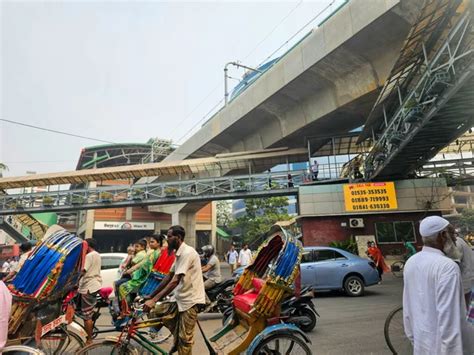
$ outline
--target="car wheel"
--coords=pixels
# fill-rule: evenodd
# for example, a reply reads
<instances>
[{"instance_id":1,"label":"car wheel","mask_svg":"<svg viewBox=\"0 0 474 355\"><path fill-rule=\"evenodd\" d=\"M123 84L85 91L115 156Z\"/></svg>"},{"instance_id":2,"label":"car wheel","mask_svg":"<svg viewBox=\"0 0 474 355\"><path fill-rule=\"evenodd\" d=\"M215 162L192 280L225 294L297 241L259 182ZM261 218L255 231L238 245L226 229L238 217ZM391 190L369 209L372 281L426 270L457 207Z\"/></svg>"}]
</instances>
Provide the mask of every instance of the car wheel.
<instances>
[{"instance_id":1,"label":"car wheel","mask_svg":"<svg viewBox=\"0 0 474 355\"><path fill-rule=\"evenodd\" d=\"M356 297L358 296L362 296L364 293L364 284L361 278L357 276L350 276L345 280L344 285L344 289L348 296Z\"/></svg>"}]
</instances>

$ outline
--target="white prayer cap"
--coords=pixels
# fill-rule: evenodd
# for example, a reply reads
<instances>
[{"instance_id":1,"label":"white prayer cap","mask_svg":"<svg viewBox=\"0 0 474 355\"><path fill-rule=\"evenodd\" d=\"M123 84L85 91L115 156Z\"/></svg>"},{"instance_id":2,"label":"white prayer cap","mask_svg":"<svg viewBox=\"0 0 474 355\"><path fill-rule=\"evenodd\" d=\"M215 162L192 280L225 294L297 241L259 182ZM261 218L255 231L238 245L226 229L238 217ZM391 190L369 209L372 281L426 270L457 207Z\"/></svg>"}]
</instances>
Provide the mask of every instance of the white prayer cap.
<instances>
[{"instance_id":1,"label":"white prayer cap","mask_svg":"<svg viewBox=\"0 0 474 355\"><path fill-rule=\"evenodd\" d=\"M422 237L436 237L438 233L444 230L450 223L449 221L439 216L430 216L423 219L420 223L419 232Z\"/></svg>"}]
</instances>

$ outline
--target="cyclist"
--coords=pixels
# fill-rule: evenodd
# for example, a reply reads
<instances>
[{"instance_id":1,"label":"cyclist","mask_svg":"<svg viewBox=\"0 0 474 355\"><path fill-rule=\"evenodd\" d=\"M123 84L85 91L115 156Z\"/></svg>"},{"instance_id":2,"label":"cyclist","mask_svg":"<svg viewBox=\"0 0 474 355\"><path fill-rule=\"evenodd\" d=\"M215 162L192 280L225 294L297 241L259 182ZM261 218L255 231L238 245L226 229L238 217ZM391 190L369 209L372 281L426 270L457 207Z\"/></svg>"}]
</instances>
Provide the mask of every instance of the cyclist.
<instances>
[{"instance_id":1,"label":"cyclist","mask_svg":"<svg viewBox=\"0 0 474 355\"><path fill-rule=\"evenodd\" d=\"M87 335L86 345L92 344L92 338L94 322L92 319L94 312L94 308L97 302L97 296L102 284L102 279L100 274L101 268L101 260L100 255L97 251L97 242L91 238L86 239L88 247L84 265L79 282L78 292L80 296L81 307L81 311L84 321L84 325Z\"/></svg>"},{"instance_id":2,"label":"cyclist","mask_svg":"<svg viewBox=\"0 0 474 355\"><path fill-rule=\"evenodd\" d=\"M404 245L407 250L407 253L405 254L404 261L406 262L409 258L417 253L416 249L413 244L407 241L404 241Z\"/></svg>"},{"instance_id":3,"label":"cyclist","mask_svg":"<svg viewBox=\"0 0 474 355\"><path fill-rule=\"evenodd\" d=\"M176 260L169 274L166 276L152 295L150 300L145 302L144 310L147 311L155 307L156 302L170 294L173 290L177 306L175 309L175 316L164 324L169 328L174 337L174 344L170 352L171 353L178 351L179 354L191 354L194 341L194 329L197 321L198 305L205 305L205 294L203 278L201 268L201 261L199 255L194 248L187 245L184 241L185 235L184 227L176 225L171 227L168 231L168 249L176 251Z\"/></svg>"}]
</instances>

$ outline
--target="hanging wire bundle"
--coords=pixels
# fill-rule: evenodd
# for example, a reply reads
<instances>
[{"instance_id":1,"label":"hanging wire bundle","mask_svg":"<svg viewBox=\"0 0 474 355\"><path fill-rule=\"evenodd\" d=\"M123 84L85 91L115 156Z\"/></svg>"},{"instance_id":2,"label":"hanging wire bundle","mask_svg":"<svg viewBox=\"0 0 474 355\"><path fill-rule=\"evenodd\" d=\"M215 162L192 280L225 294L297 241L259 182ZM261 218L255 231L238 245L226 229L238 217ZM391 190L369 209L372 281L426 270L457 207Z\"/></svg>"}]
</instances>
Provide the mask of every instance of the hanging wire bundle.
<instances>
[{"instance_id":1,"label":"hanging wire bundle","mask_svg":"<svg viewBox=\"0 0 474 355\"><path fill-rule=\"evenodd\" d=\"M84 260L86 249L86 243L75 235L71 234L66 231L57 231L42 241L33 251L26 260L22 267L9 287L14 299L9 325L9 334L17 334L21 325L34 321L34 314L29 318L31 312L43 303L48 304L55 302L60 304L59 300L78 283Z\"/></svg>"}]
</instances>

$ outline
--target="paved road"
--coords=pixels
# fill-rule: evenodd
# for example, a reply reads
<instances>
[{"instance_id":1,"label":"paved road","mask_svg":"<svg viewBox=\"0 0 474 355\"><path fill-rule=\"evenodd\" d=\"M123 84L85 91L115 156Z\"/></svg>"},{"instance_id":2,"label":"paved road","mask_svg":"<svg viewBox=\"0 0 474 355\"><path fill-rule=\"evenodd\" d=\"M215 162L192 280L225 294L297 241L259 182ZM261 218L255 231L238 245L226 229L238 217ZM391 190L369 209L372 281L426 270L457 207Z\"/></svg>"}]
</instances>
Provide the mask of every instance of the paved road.
<instances>
[{"instance_id":1,"label":"paved road","mask_svg":"<svg viewBox=\"0 0 474 355\"><path fill-rule=\"evenodd\" d=\"M338 293L319 294L314 302L321 317L315 329L311 334L313 354L391 354L385 343L383 331L385 319L391 310L401 304L402 296L403 280L395 278L391 275L386 275L382 284L367 288L365 297L350 298Z\"/></svg>"},{"instance_id":2,"label":"paved road","mask_svg":"<svg viewBox=\"0 0 474 355\"><path fill-rule=\"evenodd\" d=\"M401 304L403 279L397 279L389 274L384 276L382 284L367 288L365 296L356 298L347 297L341 293L335 292L318 294L314 301L317 309L321 316L314 331L308 334L312 342L313 354L325 354L329 355L346 354L391 354L385 343L383 329L386 316L392 309ZM203 314L199 318L205 332L209 336L221 326L221 316L217 314ZM196 329L196 341L193 354L208 354L203 338ZM106 325L109 320L104 314L101 318L101 323ZM165 344L162 348L169 349L169 344Z\"/></svg>"}]
</instances>

